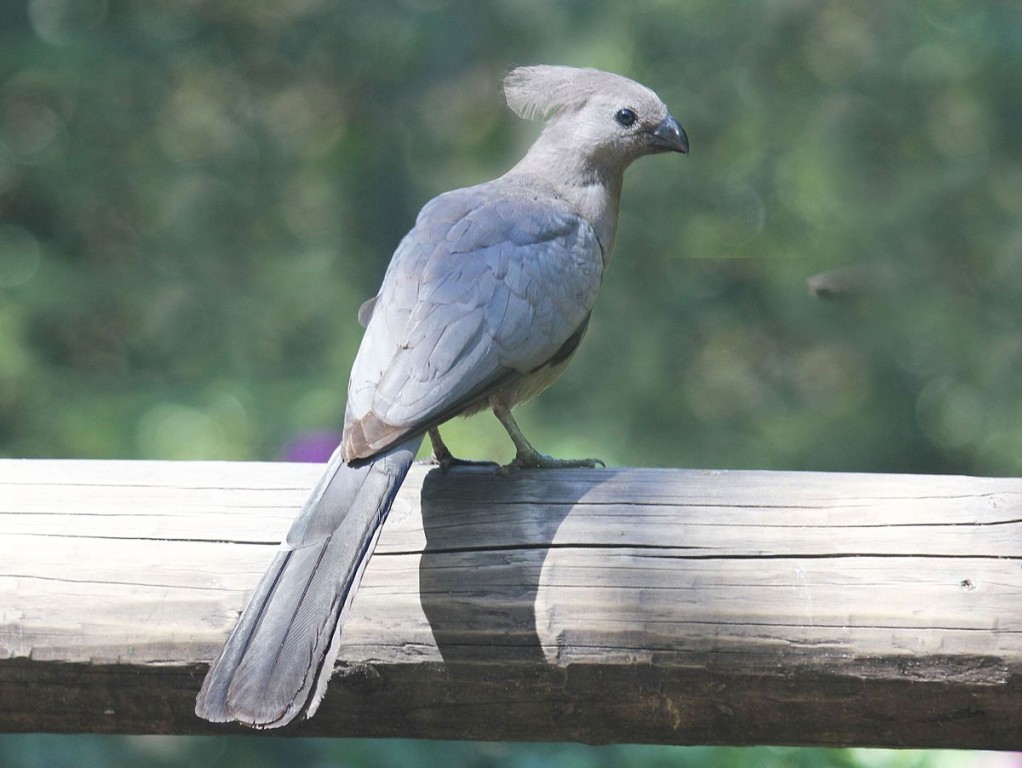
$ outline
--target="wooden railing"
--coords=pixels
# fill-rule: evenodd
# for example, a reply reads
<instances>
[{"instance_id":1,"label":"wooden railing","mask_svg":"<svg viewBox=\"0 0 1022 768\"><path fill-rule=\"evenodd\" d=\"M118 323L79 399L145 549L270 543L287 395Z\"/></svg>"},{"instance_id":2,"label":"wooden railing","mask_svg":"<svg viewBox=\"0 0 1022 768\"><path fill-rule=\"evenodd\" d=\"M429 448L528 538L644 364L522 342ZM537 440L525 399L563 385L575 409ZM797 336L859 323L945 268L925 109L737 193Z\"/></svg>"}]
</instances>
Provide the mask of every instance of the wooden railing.
<instances>
[{"instance_id":1,"label":"wooden railing","mask_svg":"<svg viewBox=\"0 0 1022 768\"><path fill-rule=\"evenodd\" d=\"M525 471L504 478L486 470L440 471L416 466L397 499L345 626L335 677L316 718L285 728L285 734L689 744L856 745L1022 749L1022 480L967 477L624 469ZM202 678L320 469L298 464L0 460L0 732L231 733L244 729L209 725L191 713Z\"/></svg>"}]
</instances>

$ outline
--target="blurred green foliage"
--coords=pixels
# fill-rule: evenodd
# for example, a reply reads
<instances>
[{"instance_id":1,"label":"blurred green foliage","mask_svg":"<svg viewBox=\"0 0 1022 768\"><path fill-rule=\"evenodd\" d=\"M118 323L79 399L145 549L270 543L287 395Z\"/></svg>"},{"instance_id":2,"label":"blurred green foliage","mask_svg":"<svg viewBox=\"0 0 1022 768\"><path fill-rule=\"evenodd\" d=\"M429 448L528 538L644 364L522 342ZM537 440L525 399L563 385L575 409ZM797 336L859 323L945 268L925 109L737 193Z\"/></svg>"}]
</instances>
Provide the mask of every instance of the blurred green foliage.
<instances>
[{"instance_id":1,"label":"blurred green foliage","mask_svg":"<svg viewBox=\"0 0 1022 768\"><path fill-rule=\"evenodd\" d=\"M562 455L600 455L611 464L703 467L1020 474L1022 469L1022 68L1022 5L1008 2L819 0L570 0L564 1L354 0L10 0L0 6L0 457L278 458L296 437L341 423L348 368L360 338L356 307L374 293L393 249L423 203L438 192L497 176L514 162L538 127L518 122L503 106L498 83L510 65L539 62L597 66L630 75L656 89L689 131L692 155L644 160L628 173L616 256L582 351L558 385L521 412L522 425L542 449ZM445 435L458 453L507 460L511 449L494 419L479 417L451 424ZM547 749L558 765L610 764ZM761 765L800 765L816 752L786 753ZM640 763L688 765L680 751ZM806 280L822 272L824 292L811 296ZM471 765L504 765L484 749ZM851 753L830 753L834 765L853 764Z\"/></svg>"},{"instance_id":2,"label":"blurred green foliage","mask_svg":"<svg viewBox=\"0 0 1022 768\"><path fill-rule=\"evenodd\" d=\"M564 381L522 414L538 444L556 453L598 454L615 464L933 472L1018 473L1022 467L1022 215L1022 168L1019 6L960 2L599 2L467 4L444 0L368 4L319 0L108 2L104 0L33 0L6 4L0 42L0 454L14 456L270 459L305 429L340 426L348 367L361 334L354 311L376 288L391 252L423 202L441 191L495 176L511 165L537 127L519 123L502 105L498 80L514 62L592 64L626 73L656 88L686 125L693 141L692 157L647 159L629 173L618 250L587 342ZM491 418L451 425L453 445L465 454L507 457L511 448ZM814 300L804 282L815 273L849 267L859 271L855 295Z\"/></svg>"},{"instance_id":3,"label":"blurred green foliage","mask_svg":"<svg viewBox=\"0 0 1022 768\"><path fill-rule=\"evenodd\" d=\"M570 744L481 743L433 741L194 737L25 736L6 740L14 747L2 752L4 740L0 739L0 758L6 757L5 768L135 768L140 765L149 768L276 768L283 765L322 768L407 768L411 766L465 768L1019 768L1019 756L1006 753L937 751L839 750L781 748L736 748L629 746L590 747Z\"/></svg>"}]
</instances>

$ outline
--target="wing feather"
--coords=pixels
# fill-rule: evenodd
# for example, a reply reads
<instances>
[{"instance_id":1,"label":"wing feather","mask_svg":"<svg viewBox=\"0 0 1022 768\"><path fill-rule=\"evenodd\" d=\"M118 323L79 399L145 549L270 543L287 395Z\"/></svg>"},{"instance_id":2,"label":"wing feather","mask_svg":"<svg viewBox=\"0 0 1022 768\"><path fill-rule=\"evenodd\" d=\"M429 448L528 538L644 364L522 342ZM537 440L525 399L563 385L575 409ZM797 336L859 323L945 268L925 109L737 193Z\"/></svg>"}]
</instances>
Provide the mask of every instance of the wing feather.
<instances>
[{"instance_id":1,"label":"wing feather","mask_svg":"<svg viewBox=\"0 0 1022 768\"><path fill-rule=\"evenodd\" d=\"M559 198L499 180L439 196L424 207L412 231L402 240L387 271L352 370L346 417L346 440L367 439L367 445L349 445L346 454L361 459L413 433L421 432L473 405L510 378L533 371L556 354L587 320L602 277L602 254L593 227Z\"/></svg>"}]
</instances>

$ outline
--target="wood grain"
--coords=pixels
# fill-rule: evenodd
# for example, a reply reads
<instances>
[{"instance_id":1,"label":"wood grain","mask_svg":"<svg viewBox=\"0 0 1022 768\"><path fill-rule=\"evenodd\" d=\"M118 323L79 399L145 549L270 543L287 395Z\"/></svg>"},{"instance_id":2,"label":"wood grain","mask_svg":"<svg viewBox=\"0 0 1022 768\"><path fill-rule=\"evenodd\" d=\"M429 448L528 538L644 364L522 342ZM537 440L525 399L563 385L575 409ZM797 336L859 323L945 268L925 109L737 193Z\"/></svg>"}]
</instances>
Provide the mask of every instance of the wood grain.
<instances>
[{"instance_id":1,"label":"wood grain","mask_svg":"<svg viewBox=\"0 0 1022 768\"><path fill-rule=\"evenodd\" d=\"M416 466L402 489L354 603L331 688L317 716L286 730L296 734L648 743L869 745L1017 749L1022 741L1022 480L964 477L631 469L526 471L504 479L487 470L438 471ZM0 461L0 731L175 733L237 732L195 719L191 706L202 677L318 474L318 466L255 463Z\"/></svg>"}]
</instances>

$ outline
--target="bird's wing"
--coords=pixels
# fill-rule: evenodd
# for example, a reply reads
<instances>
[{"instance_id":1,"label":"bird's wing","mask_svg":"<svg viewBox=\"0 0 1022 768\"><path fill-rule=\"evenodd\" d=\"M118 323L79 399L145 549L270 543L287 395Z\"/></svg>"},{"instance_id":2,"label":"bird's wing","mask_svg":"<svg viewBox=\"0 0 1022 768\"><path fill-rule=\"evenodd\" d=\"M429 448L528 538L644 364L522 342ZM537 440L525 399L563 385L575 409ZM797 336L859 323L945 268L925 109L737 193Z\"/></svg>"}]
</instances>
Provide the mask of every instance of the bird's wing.
<instances>
[{"instance_id":1,"label":"bird's wing","mask_svg":"<svg viewBox=\"0 0 1022 768\"><path fill-rule=\"evenodd\" d=\"M532 371L550 360L587 320L602 278L603 263L600 245L592 226L561 200L549 194L498 181L441 195L423 208L414 227L398 247L371 312L363 342L354 363L349 386L345 436L347 458L364 458L411 434L418 433L467 409L513 378Z\"/></svg>"}]
</instances>

